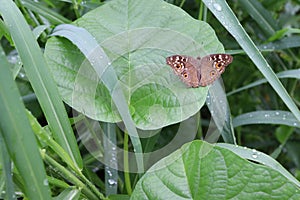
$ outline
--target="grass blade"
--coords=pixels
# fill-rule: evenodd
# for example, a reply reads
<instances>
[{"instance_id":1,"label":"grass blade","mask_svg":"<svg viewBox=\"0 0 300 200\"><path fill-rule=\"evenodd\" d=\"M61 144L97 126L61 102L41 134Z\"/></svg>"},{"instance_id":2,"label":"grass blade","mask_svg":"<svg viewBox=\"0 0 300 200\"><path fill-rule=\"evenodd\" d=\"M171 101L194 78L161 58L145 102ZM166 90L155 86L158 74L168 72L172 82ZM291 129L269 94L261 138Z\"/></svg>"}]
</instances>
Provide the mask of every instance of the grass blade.
<instances>
[{"instance_id":1,"label":"grass blade","mask_svg":"<svg viewBox=\"0 0 300 200\"><path fill-rule=\"evenodd\" d=\"M217 142L219 134L217 133L221 133L224 141L227 143L236 144L236 140L233 129L231 121L231 116L229 107L224 89L221 84L220 81L216 81L210 88L209 91L209 95L208 95L206 100L206 104L210 111L213 120L211 121L208 129L207 132L205 140L211 143L213 142ZM212 128L210 128L214 126L213 124L215 124L217 132Z\"/></svg>"},{"instance_id":2,"label":"grass blade","mask_svg":"<svg viewBox=\"0 0 300 200\"><path fill-rule=\"evenodd\" d=\"M295 48L300 47L300 36L296 35L294 35L287 37L283 38L280 40L276 41L266 44L260 45L260 49L263 50L269 51L274 50L286 49L291 48Z\"/></svg>"},{"instance_id":3,"label":"grass blade","mask_svg":"<svg viewBox=\"0 0 300 200\"><path fill-rule=\"evenodd\" d=\"M42 53L28 25L24 19L21 13L13 2L9 0L0 0L1 7L0 8L0 12L7 26L8 26L17 50L24 65L25 72L28 77L38 99L53 133L54 137L57 141L70 155L79 168L82 168L82 161L76 141L75 137L70 125L66 111L62 102L54 81L49 70Z\"/></svg>"},{"instance_id":4,"label":"grass blade","mask_svg":"<svg viewBox=\"0 0 300 200\"><path fill-rule=\"evenodd\" d=\"M300 79L300 70L298 69L294 70L288 70L280 72L276 74L278 78L293 78ZM228 93L227 92L227 96L229 96L233 94L237 93L250 88L260 85L264 83L267 83L267 80L265 79L261 79L239 88Z\"/></svg>"},{"instance_id":5,"label":"grass blade","mask_svg":"<svg viewBox=\"0 0 300 200\"><path fill-rule=\"evenodd\" d=\"M104 142L104 155L105 163L109 163L109 165L105 166L105 186L106 196L112 195L113 194L117 194L118 184L118 168L117 170L118 163L116 146L117 142L116 124L112 123L102 123L101 125L106 136Z\"/></svg>"},{"instance_id":6,"label":"grass blade","mask_svg":"<svg viewBox=\"0 0 300 200\"><path fill-rule=\"evenodd\" d=\"M273 18L270 12L264 8L260 2L256 0L250 0L252 1L246 0L239 0L239 2L241 5L251 16L256 22L259 26L268 36L269 37L275 34L276 30L278 30L279 29L276 22Z\"/></svg>"},{"instance_id":7,"label":"grass blade","mask_svg":"<svg viewBox=\"0 0 300 200\"><path fill-rule=\"evenodd\" d=\"M300 121L300 111L283 86L272 69L264 58L259 50L246 32L241 25L236 17L233 12L225 1L221 0L217 0L213 3L208 0L203 1L210 10L220 22L227 30L232 35L261 72L282 100L293 114L294 114L298 121Z\"/></svg>"},{"instance_id":8,"label":"grass blade","mask_svg":"<svg viewBox=\"0 0 300 200\"><path fill-rule=\"evenodd\" d=\"M2 178L3 176L5 181L5 185L3 188L5 188L5 195L4 193L5 199L9 199L11 200L16 199L14 192L14 186L12 178L11 161L11 160L7 151L6 147L5 142L2 137L3 133L2 134L0 130L0 162L2 166ZM4 191L2 191L2 187L1 188L1 194L3 194ZM0 196L2 197L2 195Z\"/></svg>"},{"instance_id":9,"label":"grass blade","mask_svg":"<svg viewBox=\"0 0 300 200\"><path fill-rule=\"evenodd\" d=\"M25 112L25 106L20 102L21 97L8 66L8 64L2 49L0 49L1 52L0 57L0 61L1 65L0 70L0 127L2 136L6 144L7 149L12 159L24 181L24 191L28 199L51 199L50 192L47 182L45 170L43 164L36 141Z\"/></svg>"},{"instance_id":10,"label":"grass blade","mask_svg":"<svg viewBox=\"0 0 300 200\"><path fill-rule=\"evenodd\" d=\"M297 120L292 114L293 113L285 111L277 110L274 110L270 111L256 111L247 113L240 115L233 119L233 126L235 127L244 125L255 124L279 124L291 126L300 128L300 124Z\"/></svg>"},{"instance_id":11,"label":"grass blade","mask_svg":"<svg viewBox=\"0 0 300 200\"><path fill-rule=\"evenodd\" d=\"M25 7L37 13L38 13L43 16L50 21L54 25L64 23L70 23L72 22L61 15L46 7L41 5L39 2L31 1L27 0L23 0L22 2L24 6Z\"/></svg>"}]
</instances>

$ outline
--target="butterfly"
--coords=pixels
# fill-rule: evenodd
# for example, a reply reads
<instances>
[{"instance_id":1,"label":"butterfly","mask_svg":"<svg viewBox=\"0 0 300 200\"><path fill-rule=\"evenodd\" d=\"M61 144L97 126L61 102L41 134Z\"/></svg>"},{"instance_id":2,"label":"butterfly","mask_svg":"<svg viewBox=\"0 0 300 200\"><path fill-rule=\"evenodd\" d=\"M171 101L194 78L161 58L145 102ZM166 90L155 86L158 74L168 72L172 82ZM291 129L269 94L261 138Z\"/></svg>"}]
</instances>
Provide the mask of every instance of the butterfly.
<instances>
[{"instance_id":1,"label":"butterfly","mask_svg":"<svg viewBox=\"0 0 300 200\"><path fill-rule=\"evenodd\" d=\"M208 85L213 83L217 79L218 79L225 70L226 67L231 63L233 59L231 55L227 54L211 54L201 58L199 57L195 58L190 56L180 55L176 55L170 56L166 58L166 63L171 66L175 74L179 76L184 83L189 87L193 87L195 88L200 86L204 87Z\"/></svg>"}]
</instances>

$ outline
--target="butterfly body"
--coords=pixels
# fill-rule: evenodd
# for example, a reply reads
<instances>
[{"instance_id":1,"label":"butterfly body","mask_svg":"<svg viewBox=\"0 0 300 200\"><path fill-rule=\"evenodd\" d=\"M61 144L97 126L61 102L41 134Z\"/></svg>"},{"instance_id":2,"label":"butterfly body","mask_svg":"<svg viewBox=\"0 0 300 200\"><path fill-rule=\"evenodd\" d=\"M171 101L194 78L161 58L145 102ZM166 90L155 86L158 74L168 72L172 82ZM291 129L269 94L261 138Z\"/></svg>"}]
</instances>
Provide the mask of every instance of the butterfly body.
<instances>
[{"instance_id":1,"label":"butterfly body","mask_svg":"<svg viewBox=\"0 0 300 200\"><path fill-rule=\"evenodd\" d=\"M167 57L166 61L168 65L170 65L176 75L178 75L185 84L189 87L197 87L201 86L203 87L213 83L217 79L218 79L225 70L226 66L227 66L231 63L233 58L228 54L211 54L201 58L200 57L196 58L190 56L180 55L175 55Z\"/></svg>"}]
</instances>

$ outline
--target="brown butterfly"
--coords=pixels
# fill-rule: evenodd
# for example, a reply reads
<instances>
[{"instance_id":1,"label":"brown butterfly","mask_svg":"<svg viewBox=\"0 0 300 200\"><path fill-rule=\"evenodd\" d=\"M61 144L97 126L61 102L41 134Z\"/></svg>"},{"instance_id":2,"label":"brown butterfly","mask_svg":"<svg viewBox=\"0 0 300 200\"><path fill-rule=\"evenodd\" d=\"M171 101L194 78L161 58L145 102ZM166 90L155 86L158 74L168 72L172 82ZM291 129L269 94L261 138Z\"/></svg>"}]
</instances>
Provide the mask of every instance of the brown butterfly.
<instances>
[{"instance_id":1,"label":"brown butterfly","mask_svg":"<svg viewBox=\"0 0 300 200\"><path fill-rule=\"evenodd\" d=\"M201 86L203 87L213 83L217 79L219 78L221 74L225 71L226 66L227 66L231 63L233 59L231 55L227 54L211 54L201 58L200 57L194 58L190 56L178 55L174 55L166 58L167 64L171 66L175 74L179 76L184 83L189 87L197 87Z\"/></svg>"}]
</instances>

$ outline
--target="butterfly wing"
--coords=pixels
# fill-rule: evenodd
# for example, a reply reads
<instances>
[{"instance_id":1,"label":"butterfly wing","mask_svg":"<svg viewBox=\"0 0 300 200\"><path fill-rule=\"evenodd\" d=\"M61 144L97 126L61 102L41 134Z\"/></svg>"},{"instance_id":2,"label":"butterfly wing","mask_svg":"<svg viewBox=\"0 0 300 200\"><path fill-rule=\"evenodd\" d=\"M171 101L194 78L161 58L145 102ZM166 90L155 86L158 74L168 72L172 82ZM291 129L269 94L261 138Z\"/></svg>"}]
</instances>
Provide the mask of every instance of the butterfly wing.
<instances>
[{"instance_id":1,"label":"butterfly wing","mask_svg":"<svg viewBox=\"0 0 300 200\"><path fill-rule=\"evenodd\" d=\"M176 75L180 75L186 67L187 66L189 61L193 59L192 57L181 55L174 55L166 58L166 63L171 66L171 67Z\"/></svg>"},{"instance_id":2,"label":"butterfly wing","mask_svg":"<svg viewBox=\"0 0 300 200\"><path fill-rule=\"evenodd\" d=\"M199 80L200 74L198 70L194 67L186 67L188 68L184 69L180 76L181 80L189 87L195 87L193 88L199 87Z\"/></svg>"},{"instance_id":3,"label":"butterfly wing","mask_svg":"<svg viewBox=\"0 0 300 200\"><path fill-rule=\"evenodd\" d=\"M200 75L199 71L197 69L200 63L200 60L194 58L189 56L179 55L172 55L174 56L167 57L166 61L168 65L170 65L176 75L178 75L185 84L189 87L199 87L199 83Z\"/></svg>"},{"instance_id":4,"label":"butterfly wing","mask_svg":"<svg viewBox=\"0 0 300 200\"><path fill-rule=\"evenodd\" d=\"M216 79L218 79L225 70L226 66L227 66L231 63L233 58L230 55L226 54L212 54L201 58L200 63L198 70L199 72L200 70L201 78L198 85L202 86L206 86L213 83Z\"/></svg>"}]
</instances>

